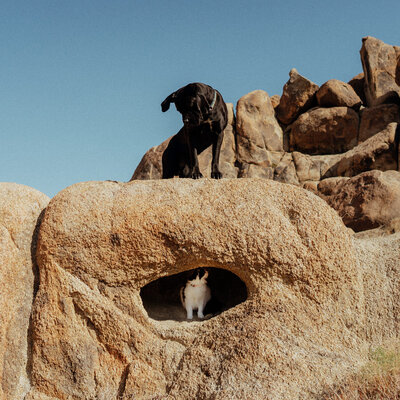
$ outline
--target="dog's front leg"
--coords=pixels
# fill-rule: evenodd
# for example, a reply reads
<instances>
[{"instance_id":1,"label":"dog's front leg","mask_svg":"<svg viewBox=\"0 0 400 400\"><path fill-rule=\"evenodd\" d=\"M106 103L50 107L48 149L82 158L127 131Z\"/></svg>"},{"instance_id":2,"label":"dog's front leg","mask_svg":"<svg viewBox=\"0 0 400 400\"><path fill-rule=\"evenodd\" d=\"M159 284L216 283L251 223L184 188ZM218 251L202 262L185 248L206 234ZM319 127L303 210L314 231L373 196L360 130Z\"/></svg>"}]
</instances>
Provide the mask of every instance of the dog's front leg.
<instances>
[{"instance_id":1,"label":"dog's front leg","mask_svg":"<svg viewBox=\"0 0 400 400\"><path fill-rule=\"evenodd\" d=\"M190 132L188 128L186 128L186 140L189 154L190 168L191 172L190 176L194 179L198 179L202 177L202 175L200 171L199 166L197 154L197 150L191 140Z\"/></svg>"},{"instance_id":2,"label":"dog's front leg","mask_svg":"<svg viewBox=\"0 0 400 400\"><path fill-rule=\"evenodd\" d=\"M219 160L222 143L223 142L224 130L217 135L217 139L213 141L212 146L212 160L211 173L211 177L215 179L220 179L222 178L222 174L219 169Z\"/></svg>"}]
</instances>

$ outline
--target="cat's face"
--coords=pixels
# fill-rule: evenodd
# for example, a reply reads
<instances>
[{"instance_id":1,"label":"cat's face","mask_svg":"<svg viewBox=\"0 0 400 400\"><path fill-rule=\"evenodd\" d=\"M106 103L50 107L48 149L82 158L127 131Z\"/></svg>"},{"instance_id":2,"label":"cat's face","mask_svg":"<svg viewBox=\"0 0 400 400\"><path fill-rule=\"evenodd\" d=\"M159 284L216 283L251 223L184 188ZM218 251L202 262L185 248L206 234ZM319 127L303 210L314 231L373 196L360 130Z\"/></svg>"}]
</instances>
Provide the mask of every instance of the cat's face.
<instances>
[{"instance_id":1,"label":"cat's face","mask_svg":"<svg viewBox=\"0 0 400 400\"><path fill-rule=\"evenodd\" d=\"M187 283L187 284L192 286L195 287L207 284L208 272L203 268L197 268L189 277Z\"/></svg>"}]
</instances>

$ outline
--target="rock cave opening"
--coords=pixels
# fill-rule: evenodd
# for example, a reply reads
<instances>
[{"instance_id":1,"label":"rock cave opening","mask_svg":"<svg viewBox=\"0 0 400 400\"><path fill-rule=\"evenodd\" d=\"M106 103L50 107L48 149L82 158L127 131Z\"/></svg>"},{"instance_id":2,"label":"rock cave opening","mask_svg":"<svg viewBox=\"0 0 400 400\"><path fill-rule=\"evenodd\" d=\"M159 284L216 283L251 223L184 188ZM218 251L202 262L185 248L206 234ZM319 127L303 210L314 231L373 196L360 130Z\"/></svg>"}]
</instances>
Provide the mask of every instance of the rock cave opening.
<instances>
[{"instance_id":1,"label":"rock cave opening","mask_svg":"<svg viewBox=\"0 0 400 400\"><path fill-rule=\"evenodd\" d=\"M180 273L160 278L145 285L140 291L140 295L145 309L149 317L155 320L162 321L168 320L179 321L186 321L186 311L182 305L180 299L180 289L186 285L187 278L193 273L194 269ZM204 319L197 318L197 311L194 312L193 317L194 321L206 320L216 316L225 311L243 302L247 299L247 288L244 282L235 274L227 270L219 268L205 268L209 273L207 281L211 291L211 298L204 311Z\"/></svg>"}]
</instances>

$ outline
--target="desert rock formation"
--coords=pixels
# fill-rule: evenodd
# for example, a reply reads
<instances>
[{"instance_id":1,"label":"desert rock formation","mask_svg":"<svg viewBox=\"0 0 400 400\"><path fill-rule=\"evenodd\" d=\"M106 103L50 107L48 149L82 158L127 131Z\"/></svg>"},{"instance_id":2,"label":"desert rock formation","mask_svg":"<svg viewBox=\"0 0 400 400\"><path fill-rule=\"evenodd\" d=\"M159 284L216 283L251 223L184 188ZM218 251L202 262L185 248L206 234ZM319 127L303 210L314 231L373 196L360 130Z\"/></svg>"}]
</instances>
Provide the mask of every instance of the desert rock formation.
<instances>
[{"instance_id":1,"label":"desert rock formation","mask_svg":"<svg viewBox=\"0 0 400 400\"><path fill-rule=\"evenodd\" d=\"M325 384L333 383L357 367L365 355L365 320L362 277L355 255L352 236L334 210L318 197L300 188L263 179L236 180L177 180L137 182L126 184L99 182L77 184L59 193L47 207L40 229L37 252L41 281L33 312L33 336L32 389L28 399L40 398L39 394L58 399L108 399L124 396L145 399L169 395L176 399L209 398L216 394L218 399L291 399L309 397ZM199 266L227 269L239 277L247 286L248 300L215 317L201 322L155 321L148 317L139 290L148 283Z\"/></svg>"},{"instance_id":2,"label":"desert rock formation","mask_svg":"<svg viewBox=\"0 0 400 400\"><path fill-rule=\"evenodd\" d=\"M17 400L226 399L317 400L325 390L363 367L371 348L399 338L400 232L399 110L399 49L370 37L364 39L361 51L363 72L347 83L331 79L320 87L293 69L280 97L258 89L240 98L235 111L233 104L228 105L229 117L219 163L225 180L162 179L161 157L171 138L146 152L130 183L89 182L72 185L50 200L44 194L20 184L0 183L0 400ZM208 267L211 275L232 276L212 288L221 308L200 320L187 321L178 295L186 272L199 266ZM199 154L200 168L205 177L210 177L211 148Z\"/></svg>"},{"instance_id":3,"label":"desert rock formation","mask_svg":"<svg viewBox=\"0 0 400 400\"><path fill-rule=\"evenodd\" d=\"M37 289L38 281L37 267L33 262L36 241L35 237L39 217L49 200L47 196L29 187L12 183L0 183L0 328L0 398L8 400L22 399L30 388L30 379L29 375L31 347L31 328L30 324L31 310L34 294Z\"/></svg>"},{"instance_id":4,"label":"desert rock formation","mask_svg":"<svg viewBox=\"0 0 400 400\"><path fill-rule=\"evenodd\" d=\"M236 109L236 120L231 106L231 121L226 133L229 150L229 156L222 152L221 156L225 177L247 178L252 177L271 179L304 187L324 197L318 188L324 179L343 176L352 177L369 170L400 170L399 159L400 128L396 125L400 122L399 53L398 47L389 45L372 37L365 37L360 52L363 71L347 83L332 79L319 86L292 69L289 74L290 78L285 85L281 96L274 95L270 98L266 91L258 90L250 93L239 100ZM161 175L160 159L166 142L147 151L131 179L159 179ZM209 168L209 150L199 156L204 168Z\"/></svg>"}]
</instances>

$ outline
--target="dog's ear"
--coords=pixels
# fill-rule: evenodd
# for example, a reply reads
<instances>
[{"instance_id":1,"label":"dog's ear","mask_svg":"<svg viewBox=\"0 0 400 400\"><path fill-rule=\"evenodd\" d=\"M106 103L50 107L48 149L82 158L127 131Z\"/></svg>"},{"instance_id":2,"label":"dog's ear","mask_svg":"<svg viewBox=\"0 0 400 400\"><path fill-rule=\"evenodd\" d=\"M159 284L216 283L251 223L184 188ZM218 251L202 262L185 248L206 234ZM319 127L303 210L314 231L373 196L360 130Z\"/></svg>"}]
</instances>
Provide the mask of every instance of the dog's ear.
<instances>
[{"instance_id":1,"label":"dog's ear","mask_svg":"<svg viewBox=\"0 0 400 400\"><path fill-rule=\"evenodd\" d=\"M176 92L175 92L171 94L161 103L162 112L166 112L169 108L170 107L170 103L175 101L176 96Z\"/></svg>"}]
</instances>

